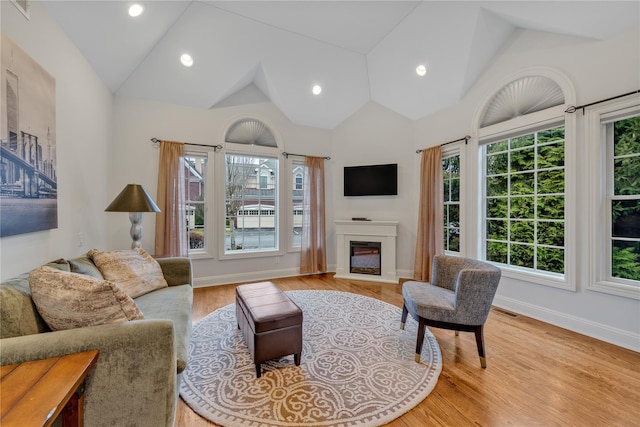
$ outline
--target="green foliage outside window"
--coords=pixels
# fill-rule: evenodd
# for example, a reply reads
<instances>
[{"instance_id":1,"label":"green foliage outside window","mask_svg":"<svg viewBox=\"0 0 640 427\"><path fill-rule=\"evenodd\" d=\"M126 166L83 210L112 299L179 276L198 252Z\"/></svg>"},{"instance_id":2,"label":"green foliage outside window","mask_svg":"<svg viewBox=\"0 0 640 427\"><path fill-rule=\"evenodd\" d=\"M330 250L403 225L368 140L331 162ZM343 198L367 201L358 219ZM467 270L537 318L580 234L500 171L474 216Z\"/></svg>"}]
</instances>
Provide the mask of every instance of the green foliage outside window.
<instances>
[{"instance_id":1,"label":"green foliage outside window","mask_svg":"<svg viewBox=\"0 0 640 427\"><path fill-rule=\"evenodd\" d=\"M565 151L564 130L563 126L496 142L486 146L486 192L485 203L486 225L486 260L534 270L564 274L565 181L564 156Z\"/></svg>"},{"instance_id":2,"label":"green foliage outside window","mask_svg":"<svg viewBox=\"0 0 640 427\"><path fill-rule=\"evenodd\" d=\"M446 251L456 252L460 252L460 155L455 155L442 159L444 194L444 210L443 214L444 226L444 247Z\"/></svg>"},{"instance_id":3,"label":"green foliage outside window","mask_svg":"<svg viewBox=\"0 0 640 427\"><path fill-rule=\"evenodd\" d=\"M634 280L640 280L640 116L614 122L613 127L613 196L611 202L612 230L612 277Z\"/></svg>"}]
</instances>

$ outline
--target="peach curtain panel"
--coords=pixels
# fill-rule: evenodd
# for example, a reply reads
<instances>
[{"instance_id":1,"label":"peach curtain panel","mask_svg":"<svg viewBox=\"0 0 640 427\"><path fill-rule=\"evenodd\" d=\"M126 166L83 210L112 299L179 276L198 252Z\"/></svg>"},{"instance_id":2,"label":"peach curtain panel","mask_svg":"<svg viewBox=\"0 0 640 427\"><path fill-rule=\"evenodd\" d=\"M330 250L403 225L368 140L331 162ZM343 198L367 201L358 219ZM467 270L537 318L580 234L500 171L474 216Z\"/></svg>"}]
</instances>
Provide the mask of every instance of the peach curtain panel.
<instances>
[{"instance_id":1,"label":"peach curtain panel","mask_svg":"<svg viewBox=\"0 0 640 427\"><path fill-rule=\"evenodd\" d=\"M188 256L188 239L186 225L185 180L184 158L185 154L184 143L171 141L160 141L160 149L156 205L162 210L156 217L155 240L155 257L161 257Z\"/></svg>"},{"instance_id":2,"label":"peach curtain panel","mask_svg":"<svg viewBox=\"0 0 640 427\"><path fill-rule=\"evenodd\" d=\"M325 200L324 177L324 158L307 156L305 160L305 173L303 183L303 210L301 244L300 269L301 274L326 272L326 247L325 224Z\"/></svg>"},{"instance_id":3,"label":"peach curtain panel","mask_svg":"<svg viewBox=\"0 0 640 427\"><path fill-rule=\"evenodd\" d=\"M443 186L442 160L441 147L437 146L422 151L420 181L420 197L418 219L418 225L415 260L414 265L414 280L430 282L433 257L444 252L443 233L443 207L444 203Z\"/></svg>"}]
</instances>

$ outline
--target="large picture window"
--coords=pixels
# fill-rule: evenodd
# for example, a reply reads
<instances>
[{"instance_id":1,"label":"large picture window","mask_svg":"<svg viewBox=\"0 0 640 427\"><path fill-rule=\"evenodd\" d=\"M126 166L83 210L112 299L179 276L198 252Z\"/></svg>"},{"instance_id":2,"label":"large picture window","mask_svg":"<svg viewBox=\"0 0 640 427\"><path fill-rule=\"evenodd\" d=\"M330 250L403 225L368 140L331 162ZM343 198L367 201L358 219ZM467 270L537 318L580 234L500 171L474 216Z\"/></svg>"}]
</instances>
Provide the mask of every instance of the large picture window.
<instances>
[{"instance_id":1,"label":"large picture window","mask_svg":"<svg viewBox=\"0 0 640 427\"><path fill-rule=\"evenodd\" d=\"M224 250L225 254L234 253L253 252L278 249L278 173L279 159L274 157L227 153L225 157L225 235Z\"/></svg>"},{"instance_id":2,"label":"large picture window","mask_svg":"<svg viewBox=\"0 0 640 427\"><path fill-rule=\"evenodd\" d=\"M484 146L485 166L484 188L485 234L484 255L487 260L531 271L549 273L563 277L565 269L565 134L563 125L501 140Z\"/></svg>"}]
</instances>

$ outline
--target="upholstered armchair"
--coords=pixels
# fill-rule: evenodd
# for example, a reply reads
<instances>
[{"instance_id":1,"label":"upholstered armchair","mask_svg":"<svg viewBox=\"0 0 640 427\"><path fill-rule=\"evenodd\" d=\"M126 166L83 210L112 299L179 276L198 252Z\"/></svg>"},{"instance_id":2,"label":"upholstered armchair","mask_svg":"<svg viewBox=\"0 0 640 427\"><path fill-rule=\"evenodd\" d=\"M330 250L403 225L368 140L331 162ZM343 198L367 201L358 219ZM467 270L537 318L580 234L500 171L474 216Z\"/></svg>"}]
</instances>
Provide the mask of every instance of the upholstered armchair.
<instances>
[{"instance_id":1,"label":"upholstered armchair","mask_svg":"<svg viewBox=\"0 0 640 427\"><path fill-rule=\"evenodd\" d=\"M404 303L401 321L401 329L404 329L408 313L419 323L415 359L419 363L426 325L455 331L474 332L482 368L486 368L483 328L488 316L501 276L501 270L491 264L473 259L442 255L433 257L431 283L412 281L408 281L403 284Z\"/></svg>"}]
</instances>

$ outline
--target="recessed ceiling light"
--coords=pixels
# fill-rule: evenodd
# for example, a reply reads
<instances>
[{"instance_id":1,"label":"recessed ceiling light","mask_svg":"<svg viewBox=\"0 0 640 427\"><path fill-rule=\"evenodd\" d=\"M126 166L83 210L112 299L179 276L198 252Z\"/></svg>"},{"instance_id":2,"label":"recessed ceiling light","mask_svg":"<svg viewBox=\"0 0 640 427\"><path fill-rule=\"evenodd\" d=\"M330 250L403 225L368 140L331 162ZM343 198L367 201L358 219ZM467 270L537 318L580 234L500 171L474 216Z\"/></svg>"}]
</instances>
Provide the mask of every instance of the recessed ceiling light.
<instances>
[{"instance_id":1,"label":"recessed ceiling light","mask_svg":"<svg viewBox=\"0 0 640 427\"><path fill-rule=\"evenodd\" d=\"M425 76L427 72L427 68L425 65L421 64L417 66L416 71L417 75L420 76Z\"/></svg>"},{"instance_id":2,"label":"recessed ceiling light","mask_svg":"<svg viewBox=\"0 0 640 427\"><path fill-rule=\"evenodd\" d=\"M128 12L131 17L136 17L140 15L144 12L144 7L142 4L138 3L134 3L134 4L130 6Z\"/></svg>"},{"instance_id":3,"label":"recessed ceiling light","mask_svg":"<svg viewBox=\"0 0 640 427\"><path fill-rule=\"evenodd\" d=\"M322 91L322 87L319 85L314 85L312 89L312 93L315 95L319 95Z\"/></svg>"},{"instance_id":4,"label":"recessed ceiling light","mask_svg":"<svg viewBox=\"0 0 640 427\"><path fill-rule=\"evenodd\" d=\"M187 53L185 53L181 55L180 60L183 65L187 67L191 67L193 64L193 58Z\"/></svg>"}]
</instances>

